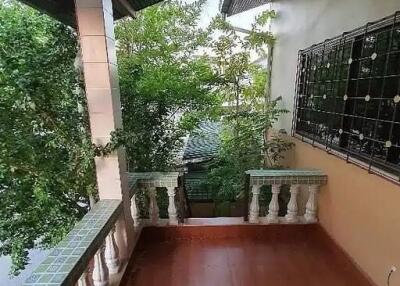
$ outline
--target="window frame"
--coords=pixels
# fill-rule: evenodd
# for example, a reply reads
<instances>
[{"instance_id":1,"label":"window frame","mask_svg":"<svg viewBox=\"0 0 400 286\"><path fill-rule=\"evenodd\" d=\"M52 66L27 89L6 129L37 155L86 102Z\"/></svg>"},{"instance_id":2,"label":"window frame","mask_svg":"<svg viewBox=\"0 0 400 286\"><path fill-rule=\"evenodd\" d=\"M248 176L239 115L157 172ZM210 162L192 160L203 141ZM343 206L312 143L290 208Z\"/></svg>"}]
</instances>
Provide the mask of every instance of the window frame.
<instances>
[{"instance_id":1,"label":"window frame","mask_svg":"<svg viewBox=\"0 0 400 286\"><path fill-rule=\"evenodd\" d=\"M324 99L326 99L328 85L334 86L333 82L337 81L335 88L339 89L342 82L346 84L345 90L347 95L350 83L355 80L357 87L363 79L360 74L367 37L372 35L376 37L374 45L375 52L379 44L378 36L389 29L391 29L387 44L384 56L384 72L372 76L374 65L372 61L368 80L368 93L371 89L371 82L380 79L384 82L379 89L384 94L390 54L393 42L394 31L400 28L400 11L397 12L389 16L355 29L307 48L299 51L297 65L295 89L295 96L292 121L292 136L345 160L346 162L355 164L371 173L376 174L397 183L400 181L400 163L394 164L388 161L390 146L387 150L385 162L381 162L380 158L374 154L374 149L370 156L361 150L357 153L352 150L351 139L355 135L351 133L354 122L356 105L359 104L356 97L350 98L354 100L351 104L345 100L342 112L336 112L338 98L335 91L331 91L333 95L329 100L334 98L332 115L333 121L339 119L341 120L337 146L332 145L332 138L329 143L328 137L333 137L331 122L328 122L329 128L324 142L316 137L318 120L311 123L307 121L308 125L314 125L309 132L298 130L298 122L302 122L300 112L306 109L300 102L303 96L311 100L313 106L307 110L309 116L314 113L319 116L324 115L328 121L330 110L315 108L319 99L313 97L306 88L316 88L312 85L320 84L324 91ZM343 64L346 45L350 45L350 59L354 58L354 51L359 53L356 79L351 77L351 73L355 68L349 63L347 69L347 74L345 78L341 78L342 66L339 67L339 80L335 77L321 82L309 80L312 75L316 76L317 71L315 65L311 67L309 55L318 57L319 52L322 64L325 56L334 51L340 59L335 58L334 65ZM375 116L370 118L366 117L367 103L364 116L356 117L363 120L362 129L366 120L374 121L374 137L368 139L372 144L372 149L375 145L378 123L382 122L380 115L382 102L385 97L381 96L374 99L379 100L378 111L373 111ZM391 124L391 133L395 125L400 123L394 119L399 104L395 103ZM346 134L343 134L344 124L348 124L351 120L351 125ZM353 113L345 112L345 109L353 105ZM361 43L361 48L357 50L353 49L357 43ZM399 80L400 85L400 73L393 77ZM320 68L322 73L323 68L321 64ZM342 140L348 140L344 144ZM315 72L311 71L313 67ZM334 70L336 73L337 66Z\"/></svg>"}]
</instances>

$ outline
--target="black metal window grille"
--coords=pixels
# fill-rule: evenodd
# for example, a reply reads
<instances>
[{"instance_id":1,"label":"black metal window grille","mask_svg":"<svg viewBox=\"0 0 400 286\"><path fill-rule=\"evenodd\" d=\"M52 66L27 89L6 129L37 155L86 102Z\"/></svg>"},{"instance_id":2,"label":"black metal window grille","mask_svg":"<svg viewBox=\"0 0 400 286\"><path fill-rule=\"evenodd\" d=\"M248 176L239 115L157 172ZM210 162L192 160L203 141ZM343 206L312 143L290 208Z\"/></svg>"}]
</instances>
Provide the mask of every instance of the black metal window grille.
<instances>
[{"instance_id":1,"label":"black metal window grille","mask_svg":"<svg viewBox=\"0 0 400 286\"><path fill-rule=\"evenodd\" d=\"M336 150L345 155L347 159L354 158L365 163L369 171L377 168L398 178L400 174L400 44L400 11L395 14L351 31L308 48L299 52L296 87L296 96L293 120L293 133L312 142L317 142L325 146L327 150Z\"/></svg>"}]
</instances>

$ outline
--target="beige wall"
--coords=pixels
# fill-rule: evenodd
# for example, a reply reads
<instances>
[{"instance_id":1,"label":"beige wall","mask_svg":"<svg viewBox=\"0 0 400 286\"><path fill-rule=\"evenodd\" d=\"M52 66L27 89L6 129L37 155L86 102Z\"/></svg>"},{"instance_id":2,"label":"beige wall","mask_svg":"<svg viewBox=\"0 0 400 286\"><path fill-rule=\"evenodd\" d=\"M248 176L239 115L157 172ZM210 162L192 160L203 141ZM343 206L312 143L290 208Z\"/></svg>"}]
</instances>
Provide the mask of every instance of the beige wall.
<instances>
[{"instance_id":1,"label":"beige wall","mask_svg":"<svg viewBox=\"0 0 400 286\"><path fill-rule=\"evenodd\" d=\"M328 185L322 189L319 199L319 217L322 225L332 237L354 260L360 267L377 285L382 286L386 285L386 277L391 266L395 265L399 270L393 275L391 285L400 285L400 186L372 174L355 165L348 164L336 157L305 143L296 140L296 146L290 159L292 167L301 168L318 168L324 170L328 176ZM295 79L298 51L347 31L364 25L369 21L373 21L392 14L400 9L400 0L281 0L273 2L272 7L278 12L279 18L273 22L273 31L277 38L274 52L272 78L272 97L283 96L282 106L292 111L295 93ZM292 112L290 112L279 121L276 128L284 128L289 132L291 128Z\"/></svg>"},{"instance_id":2,"label":"beige wall","mask_svg":"<svg viewBox=\"0 0 400 286\"><path fill-rule=\"evenodd\" d=\"M292 111L295 92L295 79L298 51L325 40L341 34L346 31L365 25L369 21L373 21L389 15L400 9L400 0L279 0L273 2L272 6L278 13L279 18L273 21L272 29L277 38L277 42L274 50L271 93L273 97L283 96L283 100L282 105ZM291 127L291 112L283 117L277 125L277 129L284 128L289 132Z\"/></svg>"},{"instance_id":3,"label":"beige wall","mask_svg":"<svg viewBox=\"0 0 400 286\"><path fill-rule=\"evenodd\" d=\"M331 236L352 258L358 265L377 285L382 286L386 285L386 277L391 266L395 265L399 270L392 275L391 285L400 285L400 187L394 183L388 181L373 174L368 174L366 170L352 164L347 163L340 158L295 139L296 146L290 156L291 167L298 168L317 168L325 171L328 175L328 185L322 188L319 197L319 218L321 224Z\"/></svg>"}]
</instances>

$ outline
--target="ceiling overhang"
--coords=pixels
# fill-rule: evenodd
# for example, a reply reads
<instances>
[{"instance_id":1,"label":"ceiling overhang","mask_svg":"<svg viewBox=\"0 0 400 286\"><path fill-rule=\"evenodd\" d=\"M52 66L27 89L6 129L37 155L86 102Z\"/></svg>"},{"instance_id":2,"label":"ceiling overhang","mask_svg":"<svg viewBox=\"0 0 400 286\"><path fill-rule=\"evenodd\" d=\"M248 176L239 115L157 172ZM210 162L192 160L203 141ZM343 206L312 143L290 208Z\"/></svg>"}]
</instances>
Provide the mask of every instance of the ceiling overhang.
<instances>
[{"instance_id":1,"label":"ceiling overhang","mask_svg":"<svg viewBox=\"0 0 400 286\"><path fill-rule=\"evenodd\" d=\"M221 0L220 5L220 9L221 13L227 15L228 17L233 15L238 14L257 7L261 6L270 2L270 0Z\"/></svg>"},{"instance_id":2,"label":"ceiling overhang","mask_svg":"<svg viewBox=\"0 0 400 286\"><path fill-rule=\"evenodd\" d=\"M19 0L30 6L47 14L69 26L76 27L75 7L74 0ZM115 20L128 16L133 16L136 12L160 2L163 0L112 0L113 4L113 11Z\"/></svg>"}]
</instances>

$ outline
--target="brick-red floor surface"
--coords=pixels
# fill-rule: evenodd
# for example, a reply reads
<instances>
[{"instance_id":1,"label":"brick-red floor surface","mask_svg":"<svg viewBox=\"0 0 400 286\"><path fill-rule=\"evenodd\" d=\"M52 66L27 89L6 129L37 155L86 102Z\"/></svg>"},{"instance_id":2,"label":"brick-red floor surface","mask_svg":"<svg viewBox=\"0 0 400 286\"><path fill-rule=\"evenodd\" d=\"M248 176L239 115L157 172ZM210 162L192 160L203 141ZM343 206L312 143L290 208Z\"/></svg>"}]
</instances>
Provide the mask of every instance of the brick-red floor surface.
<instances>
[{"instance_id":1,"label":"brick-red floor surface","mask_svg":"<svg viewBox=\"0 0 400 286\"><path fill-rule=\"evenodd\" d=\"M235 226L194 226L172 227L153 227L144 229L124 279L125 285L146 286L248 286L269 286L367 286L371 285L352 263L348 257L341 251L318 225L237 225Z\"/></svg>"}]
</instances>

